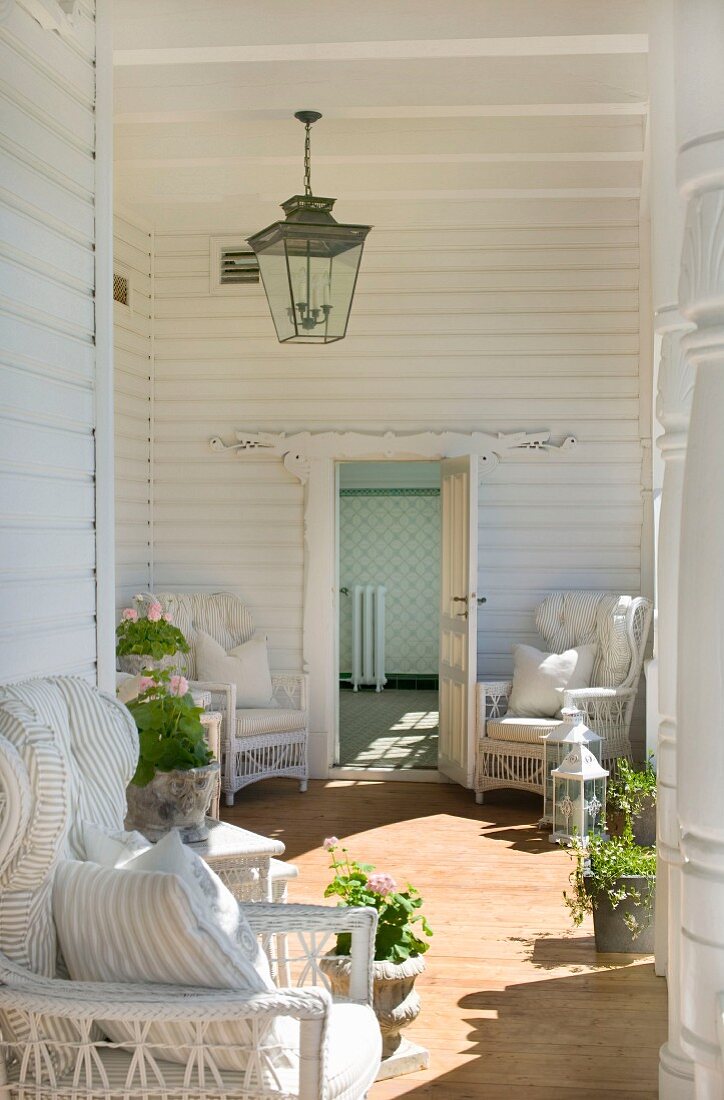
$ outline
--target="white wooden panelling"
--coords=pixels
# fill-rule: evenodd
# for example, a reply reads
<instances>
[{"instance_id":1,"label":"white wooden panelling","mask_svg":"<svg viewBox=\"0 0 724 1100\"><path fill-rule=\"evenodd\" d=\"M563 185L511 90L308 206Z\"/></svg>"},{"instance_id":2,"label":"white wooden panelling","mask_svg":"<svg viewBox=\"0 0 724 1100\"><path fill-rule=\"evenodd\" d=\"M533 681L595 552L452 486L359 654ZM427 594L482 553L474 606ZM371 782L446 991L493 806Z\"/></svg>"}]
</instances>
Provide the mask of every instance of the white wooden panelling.
<instances>
[{"instance_id":1,"label":"white wooden panelling","mask_svg":"<svg viewBox=\"0 0 724 1100\"><path fill-rule=\"evenodd\" d=\"M117 609L127 606L135 593L152 588L151 503L151 384L153 364L152 321L153 306L152 275L153 234L129 216L117 214L114 220L114 261L122 266L129 280L132 311L116 303L114 308L116 465L115 470L116 517L116 595Z\"/></svg>"},{"instance_id":2,"label":"white wooden panelling","mask_svg":"<svg viewBox=\"0 0 724 1100\"><path fill-rule=\"evenodd\" d=\"M412 227L393 229L381 209L365 256L348 339L328 350L281 347L275 340L263 296L255 286L221 300L208 295L208 233L156 233L154 416L155 580L160 588L229 587L252 605L257 626L268 633L275 666L300 661L303 566L302 490L275 460L258 457L242 460L208 453L207 438L243 427L265 430L414 429L505 430L551 428L558 438L575 433L580 445L564 462L528 461L525 455L503 463L481 483L479 499L479 592L487 597L478 626L478 673L499 676L510 673L513 641L537 642L532 609L553 588L588 587L638 591L640 583L642 504L638 360L637 231L626 200L598 219L578 202L535 203L539 223L525 224L524 209L487 223L484 203L474 227L451 234ZM188 530L190 512L198 523L198 533Z\"/></svg>"},{"instance_id":3,"label":"white wooden panelling","mask_svg":"<svg viewBox=\"0 0 724 1100\"><path fill-rule=\"evenodd\" d=\"M94 294L95 96L93 3L86 3L77 36L70 40L43 29L18 2L0 23L0 115L2 132L0 158L0 602L0 679L13 679L34 674L75 673L94 678L96 661L95 403L96 381Z\"/></svg>"}]
</instances>

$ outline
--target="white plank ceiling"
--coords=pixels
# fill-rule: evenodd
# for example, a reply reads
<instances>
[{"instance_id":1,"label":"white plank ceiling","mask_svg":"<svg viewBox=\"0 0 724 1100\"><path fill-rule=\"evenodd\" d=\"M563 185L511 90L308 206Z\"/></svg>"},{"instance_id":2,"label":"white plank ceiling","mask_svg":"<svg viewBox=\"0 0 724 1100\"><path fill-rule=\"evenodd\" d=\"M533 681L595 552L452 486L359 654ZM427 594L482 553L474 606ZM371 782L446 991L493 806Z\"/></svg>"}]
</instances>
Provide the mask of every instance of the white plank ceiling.
<instances>
[{"instance_id":1,"label":"white plank ceiling","mask_svg":"<svg viewBox=\"0 0 724 1100\"><path fill-rule=\"evenodd\" d=\"M444 202L454 223L465 223L467 205L485 198L637 198L640 192L645 128L647 45L645 0L428 0L318 0L314 5L288 0L119 0L115 7L117 192L126 207L135 207L158 228L199 224L223 230L233 211L235 224L257 228L277 216L277 204L300 188L302 131L291 115L299 108L317 108L326 116L313 132L314 186L318 194L339 196L339 216L374 222L379 205Z\"/></svg>"}]
</instances>

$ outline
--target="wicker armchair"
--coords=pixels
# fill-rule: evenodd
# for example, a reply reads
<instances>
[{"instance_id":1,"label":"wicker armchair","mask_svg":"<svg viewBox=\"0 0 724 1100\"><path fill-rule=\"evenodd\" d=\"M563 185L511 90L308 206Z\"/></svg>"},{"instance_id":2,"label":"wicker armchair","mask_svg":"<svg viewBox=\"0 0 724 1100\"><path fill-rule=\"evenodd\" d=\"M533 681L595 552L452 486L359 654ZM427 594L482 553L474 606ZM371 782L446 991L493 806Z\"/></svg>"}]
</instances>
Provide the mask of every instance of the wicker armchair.
<instances>
[{"instance_id":1,"label":"wicker armchair","mask_svg":"<svg viewBox=\"0 0 724 1100\"><path fill-rule=\"evenodd\" d=\"M574 591L551 593L536 610L535 625L551 652L562 652L574 646L596 643L598 647L591 687L564 692L563 707L576 707L584 713L587 724L603 738L602 759L603 765L614 770L617 758L631 759L629 732L653 610L651 601L643 597L632 597L599 592ZM506 716L512 681L489 681L478 683L477 712L478 735L475 783L476 802L482 803L485 791L500 788L515 788L543 793L543 738L560 723L560 719L514 717Z\"/></svg>"},{"instance_id":2,"label":"wicker armchair","mask_svg":"<svg viewBox=\"0 0 724 1100\"><path fill-rule=\"evenodd\" d=\"M135 767L138 734L125 707L79 680L61 677L0 687L0 799L3 827L0 831L0 1093L9 1100L149 1100L161 1097L203 1100L363 1100L378 1071L381 1046L379 1028L371 1006L376 911L319 906L258 904L245 907L245 914L263 944L273 935L284 952L276 970L289 987L248 995L240 991L152 985L73 982L60 977L51 901L54 871L61 857L83 858L80 831L85 820L113 829L123 828L126 784ZM352 970L349 1002L334 1003L319 962L340 931L352 933ZM210 1024L245 1020L249 1062L244 1072L220 1068L219 1028L212 1047L206 1038ZM189 1039L175 1046L180 1061L164 1061L149 1034L149 1024L185 1022ZM123 1023L130 1036L123 1044L108 1042L104 1030L111 1021ZM285 1025L269 1043L270 1027L280 1016L298 1022L298 1031ZM279 1069L279 1046L290 1054L290 1068Z\"/></svg>"},{"instance_id":3,"label":"wicker armchair","mask_svg":"<svg viewBox=\"0 0 724 1100\"><path fill-rule=\"evenodd\" d=\"M212 692L212 709L222 713L221 741L222 755L221 785L227 806L233 805L236 792L249 784L272 777L292 777L300 780L300 791L306 791L308 779L307 744L308 740L307 677L304 673L288 672L272 674L275 708L236 708L236 685L201 681L197 674L195 643L199 630L211 635L226 651L252 638L255 627L248 609L234 594L221 592L212 594L198 593L181 594L169 593L148 594L144 598L158 600L187 638L191 652L180 656L179 666L189 680L192 688Z\"/></svg>"}]
</instances>

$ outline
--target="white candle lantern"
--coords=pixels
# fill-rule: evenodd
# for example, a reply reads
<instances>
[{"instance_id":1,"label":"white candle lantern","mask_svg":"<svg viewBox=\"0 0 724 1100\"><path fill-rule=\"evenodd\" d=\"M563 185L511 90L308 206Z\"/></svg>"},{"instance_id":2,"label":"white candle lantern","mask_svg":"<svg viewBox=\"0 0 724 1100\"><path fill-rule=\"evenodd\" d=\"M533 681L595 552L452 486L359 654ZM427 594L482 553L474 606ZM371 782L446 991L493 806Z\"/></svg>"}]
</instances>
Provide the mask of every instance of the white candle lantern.
<instances>
[{"instance_id":1,"label":"white candle lantern","mask_svg":"<svg viewBox=\"0 0 724 1100\"><path fill-rule=\"evenodd\" d=\"M586 744L600 764L601 760L603 739L586 725L583 712L573 707L561 710L563 721L548 734L543 735L544 751L544 805L543 816L538 826L543 828L550 827L553 819L553 789L552 770L558 767L576 742Z\"/></svg>"},{"instance_id":2,"label":"white candle lantern","mask_svg":"<svg viewBox=\"0 0 724 1100\"><path fill-rule=\"evenodd\" d=\"M552 842L571 843L575 838L585 845L589 836L602 833L605 818L607 770L603 768L590 749L583 742L572 744L569 752L559 766L552 771L553 789L553 825Z\"/></svg>"}]
</instances>

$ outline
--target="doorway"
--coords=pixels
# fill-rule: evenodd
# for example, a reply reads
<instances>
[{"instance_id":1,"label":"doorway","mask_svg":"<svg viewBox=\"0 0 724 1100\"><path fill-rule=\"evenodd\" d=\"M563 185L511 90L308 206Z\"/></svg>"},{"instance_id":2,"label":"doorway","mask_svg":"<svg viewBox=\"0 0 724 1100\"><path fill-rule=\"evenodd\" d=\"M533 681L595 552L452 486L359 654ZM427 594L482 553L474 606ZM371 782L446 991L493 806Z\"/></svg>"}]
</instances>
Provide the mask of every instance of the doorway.
<instances>
[{"instance_id":1,"label":"doorway","mask_svg":"<svg viewBox=\"0 0 724 1100\"><path fill-rule=\"evenodd\" d=\"M338 653L339 729L336 766L353 769L395 771L397 779L410 772L438 772L441 542L440 462L436 461L364 461L338 463L338 570L339 580Z\"/></svg>"}]
</instances>

